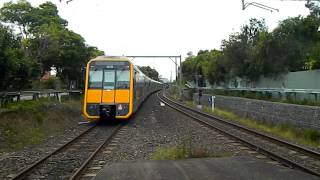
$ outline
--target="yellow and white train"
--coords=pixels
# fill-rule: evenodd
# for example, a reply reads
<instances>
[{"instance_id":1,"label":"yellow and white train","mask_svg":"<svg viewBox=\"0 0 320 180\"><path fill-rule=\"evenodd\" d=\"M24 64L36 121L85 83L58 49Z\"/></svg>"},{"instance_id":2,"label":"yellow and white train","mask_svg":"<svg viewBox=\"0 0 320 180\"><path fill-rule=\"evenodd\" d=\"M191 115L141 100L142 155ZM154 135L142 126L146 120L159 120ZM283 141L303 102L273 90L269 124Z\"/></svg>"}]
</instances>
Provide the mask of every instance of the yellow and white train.
<instances>
[{"instance_id":1,"label":"yellow and white train","mask_svg":"<svg viewBox=\"0 0 320 180\"><path fill-rule=\"evenodd\" d=\"M141 72L128 58L124 57L100 56L89 61L86 69L85 86L84 97L83 114L88 121L93 121L113 119L128 119L139 107L144 100L152 93L161 89L163 84L148 77Z\"/></svg>"}]
</instances>

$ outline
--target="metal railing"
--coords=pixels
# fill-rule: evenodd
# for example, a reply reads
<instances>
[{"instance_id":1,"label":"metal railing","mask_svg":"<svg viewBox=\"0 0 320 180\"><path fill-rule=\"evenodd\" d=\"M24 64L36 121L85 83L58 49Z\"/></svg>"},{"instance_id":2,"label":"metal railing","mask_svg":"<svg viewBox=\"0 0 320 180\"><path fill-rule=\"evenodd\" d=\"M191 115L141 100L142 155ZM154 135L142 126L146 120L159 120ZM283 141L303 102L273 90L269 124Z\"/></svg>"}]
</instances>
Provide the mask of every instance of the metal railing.
<instances>
[{"instance_id":1,"label":"metal railing","mask_svg":"<svg viewBox=\"0 0 320 180\"><path fill-rule=\"evenodd\" d=\"M211 87L204 87L198 88L200 87L194 87L189 84L185 86L189 89L201 89L206 93L210 93L210 92L215 90L228 91L233 92L231 91L238 92L251 92L256 93L262 95L267 95L274 99L286 100L290 99L296 101L302 101L307 100L311 102L318 103L320 102L320 89L299 89L279 88L239 88Z\"/></svg>"},{"instance_id":2,"label":"metal railing","mask_svg":"<svg viewBox=\"0 0 320 180\"><path fill-rule=\"evenodd\" d=\"M26 91L6 92L0 92L0 107L1 107L6 104L13 102L17 102L25 100L37 100L40 98L48 98L50 97L55 99L59 101L61 101L61 96L77 96L82 94L82 90L57 90L47 89L49 90L33 91Z\"/></svg>"},{"instance_id":3,"label":"metal railing","mask_svg":"<svg viewBox=\"0 0 320 180\"><path fill-rule=\"evenodd\" d=\"M226 90L232 90L241 91L245 91L268 92L272 92L289 93L298 93L315 94L320 94L320 89L297 89L279 88L220 88L218 87L213 89Z\"/></svg>"}]
</instances>

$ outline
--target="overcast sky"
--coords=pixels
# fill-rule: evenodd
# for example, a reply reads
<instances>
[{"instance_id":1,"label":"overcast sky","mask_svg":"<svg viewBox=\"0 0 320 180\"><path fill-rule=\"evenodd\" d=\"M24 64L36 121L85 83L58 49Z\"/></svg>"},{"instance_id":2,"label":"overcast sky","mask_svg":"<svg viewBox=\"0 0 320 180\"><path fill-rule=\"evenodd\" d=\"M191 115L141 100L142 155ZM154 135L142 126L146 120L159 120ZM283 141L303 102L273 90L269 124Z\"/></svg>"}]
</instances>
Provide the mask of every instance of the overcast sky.
<instances>
[{"instance_id":1,"label":"overcast sky","mask_svg":"<svg viewBox=\"0 0 320 180\"><path fill-rule=\"evenodd\" d=\"M57 0L50 1L57 4L60 16L69 22L68 28L82 35L90 45L96 46L100 49L105 51L107 55L181 55L185 57L188 51L192 51L195 55L201 49L219 49L222 40L227 38L230 33L239 31L241 25L247 23L250 18L264 18L270 31L276 27L278 22L289 17L308 14L308 10L304 6L305 2L297 1L265 0L254 0L257 2L279 9L279 12L270 12L250 5L244 12L242 9L242 4L241 0L74 0L67 5L65 0L61 3ZM162 76L169 79L171 72L174 78L174 64L168 59L136 59L132 62L139 65L148 65L157 69ZM36 7L47 0L28 0ZM0 0L0 7L3 3L9 0ZM244 2L253 2L247 0Z\"/></svg>"}]
</instances>

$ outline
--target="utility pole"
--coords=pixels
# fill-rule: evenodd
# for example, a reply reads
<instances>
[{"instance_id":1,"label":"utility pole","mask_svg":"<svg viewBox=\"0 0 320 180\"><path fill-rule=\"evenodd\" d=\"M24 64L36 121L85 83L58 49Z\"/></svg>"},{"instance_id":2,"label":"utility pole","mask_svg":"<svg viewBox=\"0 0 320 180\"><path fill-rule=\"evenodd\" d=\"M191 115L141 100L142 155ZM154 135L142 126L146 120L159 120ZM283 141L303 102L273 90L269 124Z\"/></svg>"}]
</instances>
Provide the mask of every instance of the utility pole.
<instances>
[{"instance_id":1,"label":"utility pole","mask_svg":"<svg viewBox=\"0 0 320 180\"><path fill-rule=\"evenodd\" d=\"M183 88L182 81L182 59L181 54L179 58L180 58L180 62L179 65L180 63L179 70L179 77L180 91L180 98L182 98L183 91L182 93L183 89L182 86Z\"/></svg>"}]
</instances>

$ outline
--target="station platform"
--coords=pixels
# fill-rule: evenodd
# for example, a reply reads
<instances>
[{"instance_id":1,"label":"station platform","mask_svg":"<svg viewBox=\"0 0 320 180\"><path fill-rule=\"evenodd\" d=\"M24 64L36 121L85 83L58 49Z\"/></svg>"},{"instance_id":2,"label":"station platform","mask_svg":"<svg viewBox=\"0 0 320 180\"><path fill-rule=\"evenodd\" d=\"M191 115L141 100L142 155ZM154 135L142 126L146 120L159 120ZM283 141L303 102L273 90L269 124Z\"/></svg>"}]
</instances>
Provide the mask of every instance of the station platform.
<instances>
[{"instance_id":1,"label":"station platform","mask_svg":"<svg viewBox=\"0 0 320 180\"><path fill-rule=\"evenodd\" d=\"M182 179L193 180L247 180L275 180L273 179L308 180L318 179L320 178L303 172L278 165L271 164L255 158L247 156L237 156L235 157L209 158L178 160L143 161L129 161L117 163L106 166L99 172L95 178L95 180L157 180L178 180Z\"/></svg>"}]
</instances>

